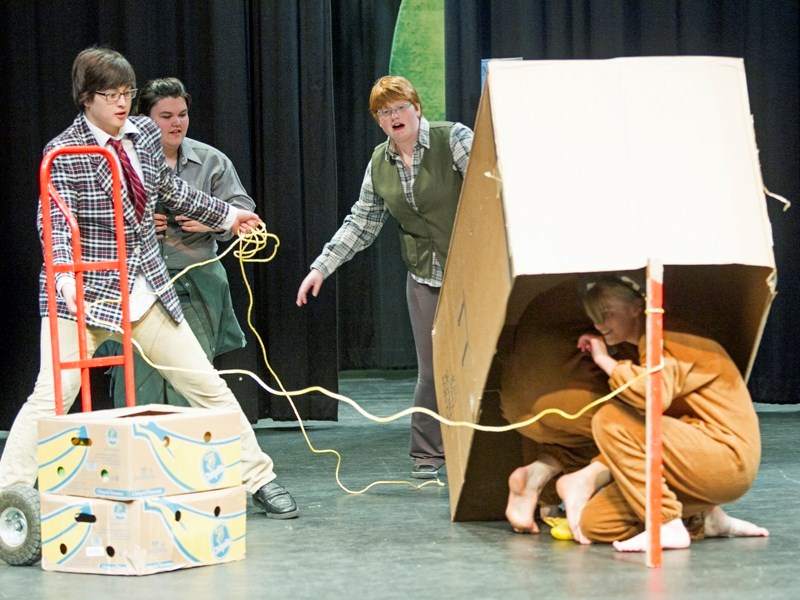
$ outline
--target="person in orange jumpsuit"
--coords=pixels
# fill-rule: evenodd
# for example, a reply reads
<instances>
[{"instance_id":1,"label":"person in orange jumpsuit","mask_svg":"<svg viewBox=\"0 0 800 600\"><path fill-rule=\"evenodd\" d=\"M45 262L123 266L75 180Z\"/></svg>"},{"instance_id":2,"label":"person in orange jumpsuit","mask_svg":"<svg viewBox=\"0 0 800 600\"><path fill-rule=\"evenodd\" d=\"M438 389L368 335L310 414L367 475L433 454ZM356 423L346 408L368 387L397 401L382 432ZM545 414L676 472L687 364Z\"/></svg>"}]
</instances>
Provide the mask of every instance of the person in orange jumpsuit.
<instances>
[{"instance_id":1,"label":"person in orange jumpsuit","mask_svg":"<svg viewBox=\"0 0 800 600\"><path fill-rule=\"evenodd\" d=\"M761 450L759 424L749 393L738 368L721 345L693 327L667 314L664 319L663 369L663 461L661 545L664 549L689 547L692 538L731 536L768 536L768 530L725 514L720 505L739 499L750 489L758 470ZM632 384L598 409L592 419L592 434L601 455L581 470L560 477L555 485L564 504L572 536L580 543L612 542L618 551L646 551L645 512L645 404L646 382L644 365L646 361L644 299L635 289L616 279L600 279L587 291L583 303L598 332L581 335L577 345L607 374L611 391ZM638 343L640 360L618 360L609 354L608 347L624 342ZM692 523L691 535L686 523Z\"/></svg>"}]
</instances>

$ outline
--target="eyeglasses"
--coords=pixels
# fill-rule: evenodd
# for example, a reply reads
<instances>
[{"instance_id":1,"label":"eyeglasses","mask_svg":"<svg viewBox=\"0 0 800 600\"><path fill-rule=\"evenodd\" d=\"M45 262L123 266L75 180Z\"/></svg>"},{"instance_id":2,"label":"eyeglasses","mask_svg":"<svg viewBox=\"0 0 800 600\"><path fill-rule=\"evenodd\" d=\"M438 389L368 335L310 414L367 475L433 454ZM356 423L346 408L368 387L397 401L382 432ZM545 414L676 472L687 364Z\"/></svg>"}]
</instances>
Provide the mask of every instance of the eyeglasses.
<instances>
[{"instance_id":1,"label":"eyeglasses","mask_svg":"<svg viewBox=\"0 0 800 600\"><path fill-rule=\"evenodd\" d=\"M104 92L96 91L95 93L104 97L107 103L113 104L117 102L121 96L125 97L126 101L129 101L135 98L138 90L134 88L124 92L120 92L116 91L112 92Z\"/></svg>"},{"instance_id":2,"label":"eyeglasses","mask_svg":"<svg viewBox=\"0 0 800 600\"><path fill-rule=\"evenodd\" d=\"M375 112L378 118L387 118L391 116L397 116L401 112L405 110L410 107L412 103L408 101L403 104L399 106L390 108L381 109Z\"/></svg>"}]
</instances>

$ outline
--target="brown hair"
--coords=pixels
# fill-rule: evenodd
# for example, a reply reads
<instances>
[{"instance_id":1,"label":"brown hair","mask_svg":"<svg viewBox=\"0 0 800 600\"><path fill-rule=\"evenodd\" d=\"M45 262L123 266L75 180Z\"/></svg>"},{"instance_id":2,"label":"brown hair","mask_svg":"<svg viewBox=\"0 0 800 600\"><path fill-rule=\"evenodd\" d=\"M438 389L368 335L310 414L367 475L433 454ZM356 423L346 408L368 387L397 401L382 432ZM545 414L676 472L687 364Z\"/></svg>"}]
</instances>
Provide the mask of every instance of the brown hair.
<instances>
[{"instance_id":1,"label":"brown hair","mask_svg":"<svg viewBox=\"0 0 800 600\"><path fill-rule=\"evenodd\" d=\"M85 111L85 103L91 99L95 92L125 86L135 87L136 83L135 74L132 66L120 53L109 48L96 46L81 51L74 60L72 70L72 90L73 100L81 111Z\"/></svg>"},{"instance_id":2,"label":"brown hair","mask_svg":"<svg viewBox=\"0 0 800 600\"><path fill-rule=\"evenodd\" d=\"M388 75L378 79L374 84L370 93L369 102L370 111L374 119L378 121L377 111L391 104L397 102L410 101L419 109L422 115L422 109L418 94L412 84L404 77L392 75Z\"/></svg>"},{"instance_id":3,"label":"brown hair","mask_svg":"<svg viewBox=\"0 0 800 600\"><path fill-rule=\"evenodd\" d=\"M149 116L153 106L159 101L165 98L182 98L186 101L187 110L191 105L191 96L186 90L183 83L178 79L173 77L163 78L150 80L143 86L138 95L139 98L137 112L142 115Z\"/></svg>"}]
</instances>

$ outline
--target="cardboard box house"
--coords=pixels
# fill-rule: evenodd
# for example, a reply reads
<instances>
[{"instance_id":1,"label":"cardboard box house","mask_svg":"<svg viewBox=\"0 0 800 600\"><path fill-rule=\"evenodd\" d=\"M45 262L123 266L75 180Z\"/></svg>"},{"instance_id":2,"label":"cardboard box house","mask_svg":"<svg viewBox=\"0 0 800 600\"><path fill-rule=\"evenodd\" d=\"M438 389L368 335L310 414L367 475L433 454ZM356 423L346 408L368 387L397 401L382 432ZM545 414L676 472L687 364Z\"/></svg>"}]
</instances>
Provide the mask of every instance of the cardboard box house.
<instances>
[{"instance_id":1,"label":"cardboard box house","mask_svg":"<svg viewBox=\"0 0 800 600\"><path fill-rule=\"evenodd\" d=\"M195 493L130 500L113 500L43 493L41 499L42 566L44 570L115 575L142 575L190 567L223 563L246 558L246 489L241 485L234 487Z\"/></svg>"},{"instance_id":2,"label":"cardboard box house","mask_svg":"<svg viewBox=\"0 0 800 600\"><path fill-rule=\"evenodd\" d=\"M630 272L641 279L649 258L664 263L664 310L703 327L725 347L745 376L749 375L775 288L771 230L767 213L742 60L718 57L659 57L600 60L491 62L477 116L474 143L461 197L433 331L434 363L440 414L452 420L489 425L506 425L499 406L501 378L522 316L553 332L592 327L581 308L577 289L588 274ZM503 520L510 472L523 463L519 433L477 432L471 428L443 426L453 520ZM545 334L537 361L553 356Z\"/></svg>"},{"instance_id":3,"label":"cardboard box house","mask_svg":"<svg viewBox=\"0 0 800 600\"><path fill-rule=\"evenodd\" d=\"M140 406L40 418L38 450L39 472L39 489L43 492L77 496L123 499L182 494L241 485L241 423L238 411L161 405Z\"/></svg>"}]
</instances>

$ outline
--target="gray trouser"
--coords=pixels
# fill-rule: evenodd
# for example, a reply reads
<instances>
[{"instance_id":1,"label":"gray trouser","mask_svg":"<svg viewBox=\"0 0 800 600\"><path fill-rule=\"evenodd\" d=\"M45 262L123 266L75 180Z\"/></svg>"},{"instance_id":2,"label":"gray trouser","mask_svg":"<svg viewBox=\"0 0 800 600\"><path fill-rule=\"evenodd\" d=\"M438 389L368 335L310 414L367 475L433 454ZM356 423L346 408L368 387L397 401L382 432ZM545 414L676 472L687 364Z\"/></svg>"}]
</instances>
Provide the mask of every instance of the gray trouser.
<instances>
[{"instance_id":1,"label":"gray trouser","mask_svg":"<svg viewBox=\"0 0 800 600\"><path fill-rule=\"evenodd\" d=\"M426 408L438 413L433 366L432 329L440 289L419 283L409 275L407 279L406 293L409 313L416 349L418 368L418 376L414 396L414 406ZM413 413L411 422L410 455L416 463L429 464L439 467L445 463L440 423L429 416L419 413Z\"/></svg>"}]
</instances>

